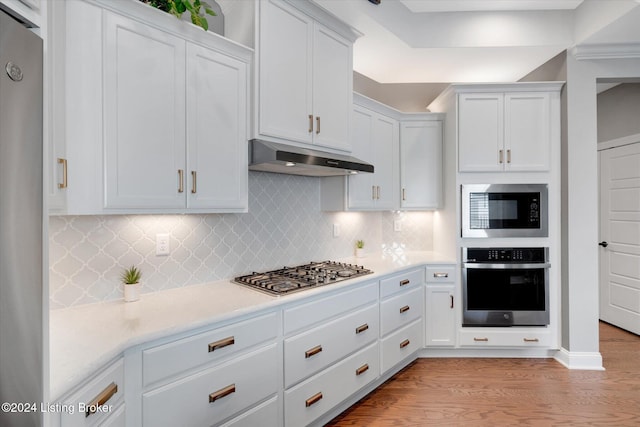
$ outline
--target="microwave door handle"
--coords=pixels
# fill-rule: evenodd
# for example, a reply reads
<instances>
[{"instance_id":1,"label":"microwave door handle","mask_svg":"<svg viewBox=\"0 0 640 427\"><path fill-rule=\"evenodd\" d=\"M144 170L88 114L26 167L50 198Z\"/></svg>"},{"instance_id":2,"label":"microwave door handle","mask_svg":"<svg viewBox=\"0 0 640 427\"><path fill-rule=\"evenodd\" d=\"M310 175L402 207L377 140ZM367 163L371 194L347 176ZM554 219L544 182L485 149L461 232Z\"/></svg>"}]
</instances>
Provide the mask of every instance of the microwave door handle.
<instances>
[{"instance_id":1,"label":"microwave door handle","mask_svg":"<svg viewBox=\"0 0 640 427\"><path fill-rule=\"evenodd\" d=\"M549 268L551 267L550 263L545 263L511 264L497 263L493 264L485 263L464 263L462 268L471 269L532 269Z\"/></svg>"}]
</instances>

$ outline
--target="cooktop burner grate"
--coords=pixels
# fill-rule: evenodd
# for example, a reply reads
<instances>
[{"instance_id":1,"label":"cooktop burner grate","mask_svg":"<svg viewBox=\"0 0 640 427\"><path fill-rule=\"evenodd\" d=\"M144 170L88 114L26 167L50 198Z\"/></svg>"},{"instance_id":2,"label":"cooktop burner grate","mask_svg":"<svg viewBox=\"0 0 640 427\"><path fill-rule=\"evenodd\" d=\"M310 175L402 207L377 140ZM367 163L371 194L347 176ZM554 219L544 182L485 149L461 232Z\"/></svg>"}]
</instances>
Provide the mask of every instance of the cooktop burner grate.
<instances>
[{"instance_id":1,"label":"cooktop burner grate","mask_svg":"<svg viewBox=\"0 0 640 427\"><path fill-rule=\"evenodd\" d=\"M293 267L284 267L280 269L262 273L255 272L247 275L236 277L233 282L265 292L271 295L282 295L300 291L311 288L330 284L373 273L372 271L357 265L332 261L324 261L322 262L313 262L304 265Z\"/></svg>"}]
</instances>

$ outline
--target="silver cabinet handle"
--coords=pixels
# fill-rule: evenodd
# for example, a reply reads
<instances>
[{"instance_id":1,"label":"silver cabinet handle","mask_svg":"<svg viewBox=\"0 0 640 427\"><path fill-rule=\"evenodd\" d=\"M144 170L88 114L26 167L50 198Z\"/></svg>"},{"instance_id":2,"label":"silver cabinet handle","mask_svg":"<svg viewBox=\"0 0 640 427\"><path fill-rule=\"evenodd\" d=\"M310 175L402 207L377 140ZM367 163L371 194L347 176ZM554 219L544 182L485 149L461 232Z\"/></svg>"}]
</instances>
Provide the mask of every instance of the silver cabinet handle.
<instances>
[{"instance_id":1,"label":"silver cabinet handle","mask_svg":"<svg viewBox=\"0 0 640 427\"><path fill-rule=\"evenodd\" d=\"M231 384L231 385L225 387L217 391L210 394L209 395L209 403L212 403L235 392L236 391L235 384Z\"/></svg>"},{"instance_id":2,"label":"silver cabinet handle","mask_svg":"<svg viewBox=\"0 0 640 427\"><path fill-rule=\"evenodd\" d=\"M539 342L539 339L537 338L524 338L523 341L526 342L531 343L535 342Z\"/></svg>"},{"instance_id":3,"label":"silver cabinet handle","mask_svg":"<svg viewBox=\"0 0 640 427\"><path fill-rule=\"evenodd\" d=\"M376 196L376 191L375 186L372 186L372 200L375 200Z\"/></svg>"},{"instance_id":4,"label":"silver cabinet handle","mask_svg":"<svg viewBox=\"0 0 640 427\"><path fill-rule=\"evenodd\" d=\"M62 183L58 183L58 188L61 189L67 188L68 184L68 163L67 159L62 158L58 158L57 161L58 164L62 164Z\"/></svg>"},{"instance_id":5,"label":"silver cabinet handle","mask_svg":"<svg viewBox=\"0 0 640 427\"><path fill-rule=\"evenodd\" d=\"M380 197L380 186L375 187L377 188L377 195L376 199L378 199L379 201Z\"/></svg>"},{"instance_id":6,"label":"silver cabinet handle","mask_svg":"<svg viewBox=\"0 0 640 427\"><path fill-rule=\"evenodd\" d=\"M511 164L511 151L509 148L507 151L507 163Z\"/></svg>"},{"instance_id":7,"label":"silver cabinet handle","mask_svg":"<svg viewBox=\"0 0 640 427\"><path fill-rule=\"evenodd\" d=\"M502 148L500 151L499 149L499 163L502 164L504 163L504 156Z\"/></svg>"},{"instance_id":8,"label":"silver cabinet handle","mask_svg":"<svg viewBox=\"0 0 640 427\"><path fill-rule=\"evenodd\" d=\"M319 134L321 130L320 118L318 115L316 118L316 134Z\"/></svg>"},{"instance_id":9,"label":"silver cabinet handle","mask_svg":"<svg viewBox=\"0 0 640 427\"><path fill-rule=\"evenodd\" d=\"M118 392L118 388L116 382L112 382L92 400L87 404L87 408L85 413L85 417L88 417L93 414L96 413L99 407L105 404Z\"/></svg>"},{"instance_id":10,"label":"silver cabinet handle","mask_svg":"<svg viewBox=\"0 0 640 427\"><path fill-rule=\"evenodd\" d=\"M191 171L192 179L192 186L191 193L194 194L197 192L197 172L195 171Z\"/></svg>"},{"instance_id":11,"label":"silver cabinet handle","mask_svg":"<svg viewBox=\"0 0 640 427\"><path fill-rule=\"evenodd\" d=\"M309 123L308 132L311 133L313 132L313 115L308 115L308 121L309 119L308 125Z\"/></svg>"},{"instance_id":12,"label":"silver cabinet handle","mask_svg":"<svg viewBox=\"0 0 640 427\"><path fill-rule=\"evenodd\" d=\"M235 344L235 340L234 336L230 336L230 337L225 338L208 344L208 352L213 352L218 349Z\"/></svg>"},{"instance_id":13,"label":"silver cabinet handle","mask_svg":"<svg viewBox=\"0 0 640 427\"><path fill-rule=\"evenodd\" d=\"M406 191L404 187L402 190L402 201L406 201Z\"/></svg>"},{"instance_id":14,"label":"silver cabinet handle","mask_svg":"<svg viewBox=\"0 0 640 427\"><path fill-rule=\"evenodd\" d=\"M449 278L448 273L434 273L433 276L435 278Z\"/></svg>"},{"instance_id":15,"label":"silver cabinet handle","mask_svg":"<svg viewBox=\"0 0 640 427\"><path fill-rule=\"evenodd\" d=\"M474 341L477 342L488 342L489 340L488 338L484 337L485 338L480 338L474 337Z\"/></svg>"}]
</instances>

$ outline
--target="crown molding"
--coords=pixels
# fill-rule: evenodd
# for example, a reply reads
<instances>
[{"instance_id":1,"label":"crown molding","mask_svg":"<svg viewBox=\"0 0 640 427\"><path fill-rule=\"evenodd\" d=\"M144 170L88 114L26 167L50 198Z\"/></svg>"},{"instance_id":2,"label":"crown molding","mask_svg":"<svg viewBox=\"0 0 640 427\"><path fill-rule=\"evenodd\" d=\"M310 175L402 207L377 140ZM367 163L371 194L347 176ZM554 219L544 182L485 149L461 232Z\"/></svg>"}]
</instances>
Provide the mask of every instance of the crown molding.
<instances>
[{"instance_id":1,"label":"crown molding","mask_svg":"<svg viewBox=\"0 0 640 427\"><path fill-rule=\"evenodd\" d=\"M577 60L619 59L635 59L640 58L640 43L609 43L607 44L587 44L574 46L572 53Z\"/></svg>"}]
</instances>

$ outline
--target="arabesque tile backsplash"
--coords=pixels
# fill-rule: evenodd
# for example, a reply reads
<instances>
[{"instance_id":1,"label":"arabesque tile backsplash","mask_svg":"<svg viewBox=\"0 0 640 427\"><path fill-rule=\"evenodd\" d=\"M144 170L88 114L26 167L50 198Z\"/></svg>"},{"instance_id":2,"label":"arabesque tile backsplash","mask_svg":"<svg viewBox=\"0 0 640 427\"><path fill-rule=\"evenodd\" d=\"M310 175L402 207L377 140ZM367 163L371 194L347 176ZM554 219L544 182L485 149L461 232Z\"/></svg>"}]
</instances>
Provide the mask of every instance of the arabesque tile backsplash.
<instances>
[{"instance_id":1,"label":"arabesque tile backsplash","mask_svg":"<svg viewBox=\"0 0 640 427\"><path fill-rule=\"evenodd\" d=\"M355 241L365 239L367 251L432 250L432 214L428 212L321 212L319 205L320 182L317 178L255 172L250 172L249 187L249 212L240 214L174 215L52 216L49 223L50 307L54 309L123 298L119 276L123 267L137 265L143 270L143 293L231 278L246 272L265 270L317 260L342 258L352 255ZM155 253L157 233L170 233L170 255L158 257ZM341 233L339 237L333 237L333 223L340 223ZM401 220L402 231L396 232L393 227L394 220Z\"/></svg>"}]
</instances>

